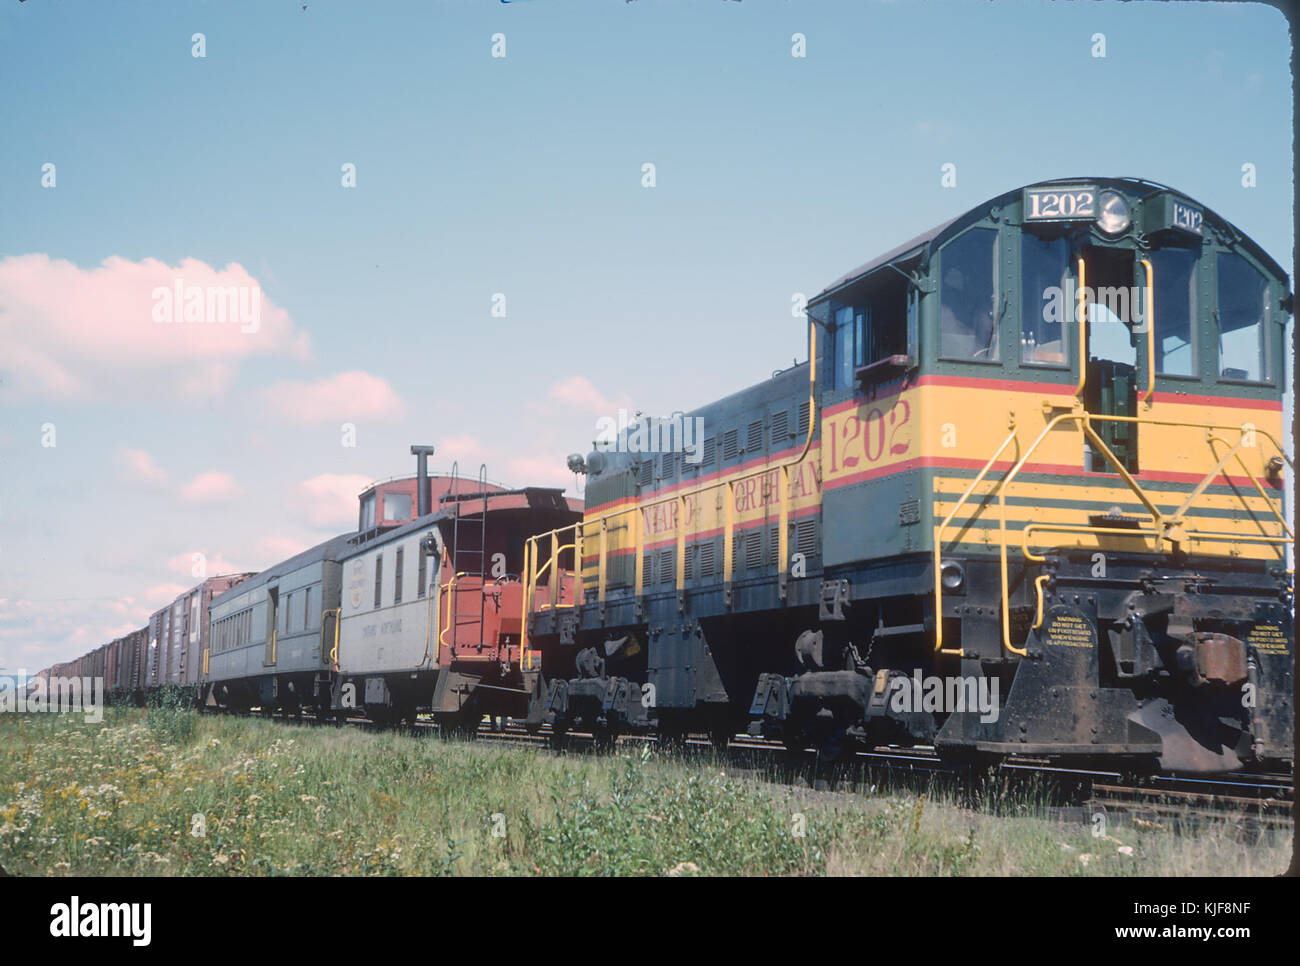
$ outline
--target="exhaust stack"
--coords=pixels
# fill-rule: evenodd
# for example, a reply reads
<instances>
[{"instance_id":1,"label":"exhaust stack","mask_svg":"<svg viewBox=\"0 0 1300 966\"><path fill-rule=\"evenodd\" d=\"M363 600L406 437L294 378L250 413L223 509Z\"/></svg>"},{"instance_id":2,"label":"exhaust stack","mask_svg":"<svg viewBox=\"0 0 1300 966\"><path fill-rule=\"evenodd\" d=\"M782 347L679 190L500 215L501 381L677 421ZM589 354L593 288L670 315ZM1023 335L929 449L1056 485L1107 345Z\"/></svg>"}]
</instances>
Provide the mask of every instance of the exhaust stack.
<instances>
[{"instance_id":1,"label":"exhaust stack","mask_svg":"<svg viewBox=\"0 0 1300 966\"><path fill-rule=\"evenodd\" d=\"M430 483L427 470L427 458L434 453L434 447L430 445L412 445L410 449L411 454L417 456L417 516L422 517L430 513L431 498Z\"/></svg>"}]
</instances>

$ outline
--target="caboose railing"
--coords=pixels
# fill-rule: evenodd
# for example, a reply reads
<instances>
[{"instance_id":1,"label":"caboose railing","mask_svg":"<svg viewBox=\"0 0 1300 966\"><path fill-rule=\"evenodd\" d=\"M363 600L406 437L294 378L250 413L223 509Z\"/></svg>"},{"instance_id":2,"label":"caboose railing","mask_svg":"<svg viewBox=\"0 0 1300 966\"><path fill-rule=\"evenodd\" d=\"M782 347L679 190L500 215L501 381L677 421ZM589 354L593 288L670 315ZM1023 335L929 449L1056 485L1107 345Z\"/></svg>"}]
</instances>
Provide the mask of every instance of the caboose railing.
<instances>
[{"instance_id":1,"label":"caboose railing","mask_svg":"<svg viewBox=\"0 0 1300 966\"><path fill-rule=\"evenodd\" d=\"M1000 598L1003 646L1010 653L1026 657L1027 650L1011 642L1006 493L1029 459L1056 427L1075 422L1083 435L1129 487L1150 516L1149 528L1110 527L1076 524L1027 523L1021 532L1021 549L1026 559L1039 564L1047 558L1031 549L1031 535L1044 532L1151 540L1153 552L1161 552L1166 545L1200 540L1251 543L1279 546L1294 543L1294 533L1254 475L1241 458L1241 449L1252 444L1246 440L1261 437L1269 441L1283 461L1294 470L1294 463L1271 433L1252 426L1234 426L1128 416L1093 414L1083 411L1055 415L983 500L998 497ZM1227 445L1228 441L1215 433L1237 431L1240 436L1189 493L1180 507L1165 515L1099 435L1092 424L1105 422L1204 430L1212 452L1216 443ZM1286 536L1189 529L1186 519L1198 499L1234 457L1285 532ZM943 649L941 561L943 533L1016 436L1014 428L937 529L933 548L936 641L935 650L947 654L961 654L957 649ZM1043 592L1046 574L1035 578L1035 627L1041 625L1044 605Z\"/></svg>"},{"instance_id":2,"label":"caboose railing","mask_svg":"<svg viewBox=\"0 0 1300 966\"><path fill-rule=\"evenodd\" d=\"M801 451L794 457L731 477L700 484L688 491L643 501L528 538L525 543L524 591L522 595L523 649L527 648L528 616L532 611L537 582L549 572L548 593L550 610L559 607L561 577L559 563L560 553L573 549L576 575L573 606L578 608L584 601L583 556L589 527L598 526L597 601L604 604L608 591L609 533L612 523L631 516L627 523L634 560L633 593L638 598L644 593L644 513L658 506L678 503L674 582L680 606L684 606L688 500L725 489L723 540L723 587L730 589L734 570L735 486L743 481L778 472L778 575L783 597L789 564L790 471L808 457L817 423L816 387L816 322L810 322L808 429ZM550 540L550 556L539 568L539 540ZM572 543L560 545L560 538L573 533Z\"/></svg>"}]
</instances>

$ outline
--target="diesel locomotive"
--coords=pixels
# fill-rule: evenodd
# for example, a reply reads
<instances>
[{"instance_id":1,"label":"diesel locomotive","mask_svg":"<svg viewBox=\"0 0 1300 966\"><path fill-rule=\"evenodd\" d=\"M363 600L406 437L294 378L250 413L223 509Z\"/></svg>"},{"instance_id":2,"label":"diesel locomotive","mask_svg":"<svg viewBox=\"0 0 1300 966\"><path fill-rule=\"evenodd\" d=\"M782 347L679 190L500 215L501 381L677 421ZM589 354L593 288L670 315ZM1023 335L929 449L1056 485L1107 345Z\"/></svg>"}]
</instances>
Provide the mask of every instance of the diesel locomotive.
<instances>
[{"instance_id":1,"label":"diesel locomotive","mask_svg":"<svg viewBox=\"0 0 1300 966\"><path fill-rule=\"evenodd\" d=\"M958 763L1019 757L1201 774L1268 767L1293 759L1292 529L1283 502L1291 459L1282 446L1286 327L1293 304L1287 274L1257 243L1205 205L1170 187L1135 178L1086 177L1037 183L1002 194L845 274L807 303L809 361L667 422L632 426L569 464L587 477L583 520L528 540L522 610L527 655L540 655L527 723L550 726L558 742L576 728L608 739L622 731L710 734L718 743L743 730L836 758L852 747L926 745Z\"/></svg>"}]
</instances>

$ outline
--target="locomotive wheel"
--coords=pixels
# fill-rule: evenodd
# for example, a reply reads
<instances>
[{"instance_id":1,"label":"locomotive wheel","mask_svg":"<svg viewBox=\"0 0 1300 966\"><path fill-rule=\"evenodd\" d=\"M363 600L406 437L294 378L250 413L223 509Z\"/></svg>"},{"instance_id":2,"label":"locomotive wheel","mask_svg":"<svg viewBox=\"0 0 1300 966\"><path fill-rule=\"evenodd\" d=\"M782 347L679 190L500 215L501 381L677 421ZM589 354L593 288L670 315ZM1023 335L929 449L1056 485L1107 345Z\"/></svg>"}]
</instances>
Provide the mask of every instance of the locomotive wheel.
<instances>
[{"instance_id":1,"label":"locomotive wheel","mask_svg":"<svg viewBox=\"0 0 1300 966\"><path fill-rule=\"evenodd\" d=\"M716 723L710 728L709 735L709 739L712 746L715 751L720 753L725 752L729 745L732 738L732 731L728 724L724 723Z\"/></svg>"}]
</instances>

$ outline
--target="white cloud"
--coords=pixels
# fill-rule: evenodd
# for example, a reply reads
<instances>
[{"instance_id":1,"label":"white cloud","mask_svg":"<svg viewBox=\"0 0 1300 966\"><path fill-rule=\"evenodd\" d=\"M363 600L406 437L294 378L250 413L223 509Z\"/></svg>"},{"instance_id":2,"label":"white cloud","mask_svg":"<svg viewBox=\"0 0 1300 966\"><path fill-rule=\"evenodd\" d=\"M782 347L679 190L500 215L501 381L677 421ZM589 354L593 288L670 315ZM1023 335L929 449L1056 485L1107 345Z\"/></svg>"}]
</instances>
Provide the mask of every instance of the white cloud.
<instances>
[{"instance_id":1,"label":"white cloud","mask_svg":"<svg viewBox=\"0 0 1300 966\"><path fill-rule=\"evenodd\" d=\"M60 400L144 399L149 401L219 397L230 386L242 360L259 354L307 359L310 355L309 339L295 328L287 312L275 305L243 267L233 262L220 270L192 257L173 267L150 257L138 262L112 255L95 268L83 269L70 262L39 253L0 258L0 343L6 347L0 366L5 375L0 394ZM227 321L159 322L155 318L161 292L174 292L177 279L186 287L214 294L213 321L217 318L215 293L235 292L257 311L256 324Z\"/></svg>"}]
</instances>

